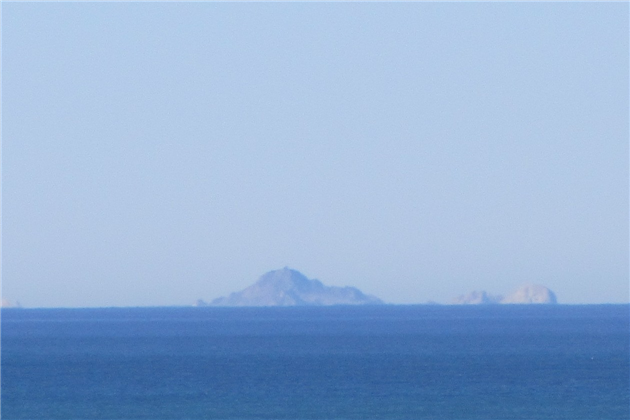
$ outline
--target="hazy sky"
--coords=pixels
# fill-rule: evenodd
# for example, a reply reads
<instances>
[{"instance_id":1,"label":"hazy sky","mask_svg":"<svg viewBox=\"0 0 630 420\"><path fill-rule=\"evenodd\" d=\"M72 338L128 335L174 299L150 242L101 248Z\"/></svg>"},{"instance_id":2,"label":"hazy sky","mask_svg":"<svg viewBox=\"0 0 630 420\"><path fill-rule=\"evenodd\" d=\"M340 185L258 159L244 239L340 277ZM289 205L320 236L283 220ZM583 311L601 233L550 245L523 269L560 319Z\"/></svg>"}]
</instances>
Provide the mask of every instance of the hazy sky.
<instances>
[{"instance_id":1,"label":"hazy sky","mask_svg":"<svg viewBox=\"0 0 630 420\"><path fill-rule=\"evenodd\" d=\"M544 283L565 303L628 302L629 298L629 83L628 3L317 3L2 3L2 297L30 306L182 305L200 298L208 300L245 287L269 270L288 266L330 285L354 285L391 303L446 302L473 289L507 294L524 282Z\"/></svg>"}]
</instances>

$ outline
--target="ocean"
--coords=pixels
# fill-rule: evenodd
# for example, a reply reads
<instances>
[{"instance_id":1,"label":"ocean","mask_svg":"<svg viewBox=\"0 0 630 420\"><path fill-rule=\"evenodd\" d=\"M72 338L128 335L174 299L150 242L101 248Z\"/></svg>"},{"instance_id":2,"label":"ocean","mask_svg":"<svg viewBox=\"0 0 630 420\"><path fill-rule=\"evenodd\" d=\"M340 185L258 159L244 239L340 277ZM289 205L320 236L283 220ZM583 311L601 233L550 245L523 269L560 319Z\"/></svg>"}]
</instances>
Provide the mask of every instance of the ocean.
<instances>
[{"instance_id":1,"label":"ocean","mask_svg":"<svg viewBox=\"0 0 630 420\"><path fill-rule=\"evenodd\" d=\"M355 307L211 308L2 309L1 315L1 419L488 419L630 419L630 305L490 305L484 306L384 305Z\"/></svg>"}]
</instances>

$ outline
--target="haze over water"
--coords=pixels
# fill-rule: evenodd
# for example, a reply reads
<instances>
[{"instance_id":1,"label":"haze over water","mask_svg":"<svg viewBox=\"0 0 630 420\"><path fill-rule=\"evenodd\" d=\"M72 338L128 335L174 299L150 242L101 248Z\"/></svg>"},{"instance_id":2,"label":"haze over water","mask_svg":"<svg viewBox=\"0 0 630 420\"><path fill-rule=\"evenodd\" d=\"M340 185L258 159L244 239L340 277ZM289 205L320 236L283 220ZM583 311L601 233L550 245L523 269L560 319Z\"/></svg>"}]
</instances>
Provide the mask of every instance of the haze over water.
<instances>
[{"instance_id":1,"label":"haze over water","mask_svg":"<svg viewBox=\"0 0 630 420\"><path fill-rule=\"evenodd\" d=\"M2 296L27 307L138 306L188 305L200 298L210 300L244 288L270 269L289 266L332 286L351 285L391 303L449 302L453 297L478 289L505 296L523 283L540 283L555 291L561 303L628 303L628 244L628 3L253 3L36 3L2 2Z\"/></svg>"}]
</instances>

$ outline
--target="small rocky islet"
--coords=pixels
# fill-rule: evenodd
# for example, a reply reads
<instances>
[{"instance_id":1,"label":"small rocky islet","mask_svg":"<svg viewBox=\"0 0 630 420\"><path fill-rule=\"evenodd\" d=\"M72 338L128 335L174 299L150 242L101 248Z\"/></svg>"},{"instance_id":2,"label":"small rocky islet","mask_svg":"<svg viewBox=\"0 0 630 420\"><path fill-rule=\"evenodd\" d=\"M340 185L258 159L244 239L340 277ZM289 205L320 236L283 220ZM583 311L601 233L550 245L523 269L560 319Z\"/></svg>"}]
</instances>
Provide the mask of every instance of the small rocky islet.
<instances>
[{"instance_id":1,"label":"small rocky islet","mask_svg":"<svg viewBox=\"0 0 630 420\"><path fill-rule=\"evenodd\" d=\"M506 296L498 295L492 295L484 291L474 291L453 299L452 304L557 304L557 298L555 293L545 286L536 284L525 284L512 293Z\"/></svg>"}]
</instances>

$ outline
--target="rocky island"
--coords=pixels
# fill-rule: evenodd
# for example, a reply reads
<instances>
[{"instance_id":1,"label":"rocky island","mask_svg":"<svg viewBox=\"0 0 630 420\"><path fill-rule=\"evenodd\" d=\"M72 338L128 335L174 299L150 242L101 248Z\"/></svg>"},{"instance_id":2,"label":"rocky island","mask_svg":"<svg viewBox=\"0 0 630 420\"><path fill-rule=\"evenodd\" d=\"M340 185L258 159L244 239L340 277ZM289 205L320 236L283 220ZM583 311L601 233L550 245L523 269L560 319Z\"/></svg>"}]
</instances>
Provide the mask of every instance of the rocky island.
<instances>
[{"instance_id":1,"label":"rocky island","mask_svg":"<svg viewBox=\"0 0 630 420\"><path fill-rule=\"evenodd\" d=\"M218 298L207 304L213 306L314 306L383 304L381 300L373 296L365 294L355 287L345 287L327 286L316 279L309 279L298 271L286 267L282 269L271 271L263 275L252 285L241 291L232 293L228 296ZM196 306L205 306L204 301L198 301Z\"/></svg>"},{"instance_id":2,"label":"rocky island","mask_svg":"<svg viewBox=\"0 0 630 420\"><path fill-rule=\"evenodd\" d=\"M484 291L474 291L466 295L459 296L452 301L453 304L557 304L556 294L546 287L541 285L531 284L527 284L522 286L513 293L507 296L495 295L491 295Z\"/></svg>"},{"instance_id":3,"label":"rocky island","mask_svg":"<svg viewBox=\"0 0 630 420\"><path fill-rule=\"evenodd\" d=\"M3 308L21 308L21 306L19 302L16 302L14 303L11 301L3 298L1 301L0 307Z\"/></svg>"}]
</instances>

